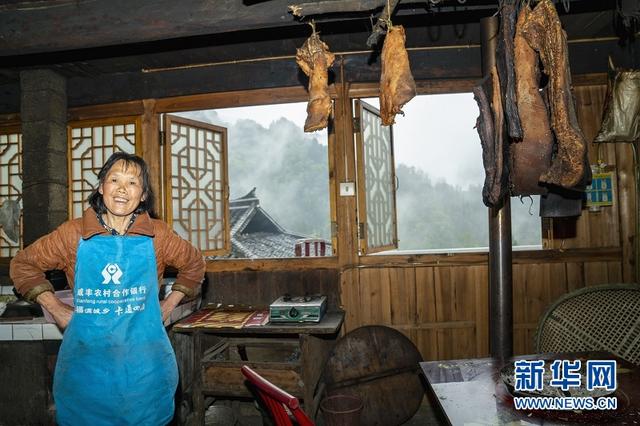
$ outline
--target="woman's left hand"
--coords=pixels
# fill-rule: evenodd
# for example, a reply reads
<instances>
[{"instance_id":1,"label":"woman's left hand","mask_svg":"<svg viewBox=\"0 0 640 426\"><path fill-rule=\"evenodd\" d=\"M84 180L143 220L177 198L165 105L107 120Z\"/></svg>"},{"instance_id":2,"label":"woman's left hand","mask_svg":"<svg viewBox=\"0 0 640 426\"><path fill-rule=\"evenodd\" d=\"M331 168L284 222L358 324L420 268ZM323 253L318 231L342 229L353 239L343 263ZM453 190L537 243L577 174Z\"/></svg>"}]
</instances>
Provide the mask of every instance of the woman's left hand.
<instances>
[{"instance_id":1,"label":"woman's left hand","mask_svg":"<svg viewBox=\"0 0 640 426\"><path fill-rule=\"evenodd\" d=\"M166 321L171 313L180 302L185 296L185 294L179 291L172 291L164 300L160 301L160 305L162 316L162 322Z\"/></svg>"}]
</instances>

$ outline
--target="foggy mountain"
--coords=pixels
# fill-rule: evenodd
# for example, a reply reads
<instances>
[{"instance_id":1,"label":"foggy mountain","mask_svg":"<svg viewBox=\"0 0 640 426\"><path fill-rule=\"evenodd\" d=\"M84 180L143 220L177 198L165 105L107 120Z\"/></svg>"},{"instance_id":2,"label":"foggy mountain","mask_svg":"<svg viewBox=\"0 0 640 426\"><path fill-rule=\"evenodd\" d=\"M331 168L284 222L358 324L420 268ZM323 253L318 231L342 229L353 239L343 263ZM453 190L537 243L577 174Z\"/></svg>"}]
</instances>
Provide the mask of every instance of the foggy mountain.
<instances>
[{"instance_id":1,"label":"foggy mountain","mask_svg":"<svg viewBox=\"0 0 640 426\"><path fill-rule=\"evenodd\" d=\"M254 186L262 208L285 229L293 233L314 237L330 239L330 230L328 152L326 144L320 144L314 135L305 134L301 127L284 117L271 123L268 129L250 118L230 123L224 122L215 110L206 110L178 114L184 117L228 128L228 153L230 198L234 199L246 195Z\"/></svg>"},{"instance_id":2,"label":"foggy mountain","mask_svg":"<svg viewBox=\"0 0 640 426\"><path fill-rule=\"evenodd\" d=\"M287 231L330 240L329 181L327 144L321 144L316 135L304 133L302 127L283 116L266 127L249 118L230 123L224 122L215 110L180 113L184 117L226 127L228 131L229 182L232 199L246 195L254 186L262 207ZM435 182L422 170L399 163L396 170L399 183L397 199L399 249L423 249L488 247L488 221L487 210L481 199L482 181L464 188L439 181ZM516 200L512 204L512 226L516 244L540 244L540 233L531 232L531 223L539 223L539 219L528 215L529 203L522 204Z\"/></svg>"}]
</instances>

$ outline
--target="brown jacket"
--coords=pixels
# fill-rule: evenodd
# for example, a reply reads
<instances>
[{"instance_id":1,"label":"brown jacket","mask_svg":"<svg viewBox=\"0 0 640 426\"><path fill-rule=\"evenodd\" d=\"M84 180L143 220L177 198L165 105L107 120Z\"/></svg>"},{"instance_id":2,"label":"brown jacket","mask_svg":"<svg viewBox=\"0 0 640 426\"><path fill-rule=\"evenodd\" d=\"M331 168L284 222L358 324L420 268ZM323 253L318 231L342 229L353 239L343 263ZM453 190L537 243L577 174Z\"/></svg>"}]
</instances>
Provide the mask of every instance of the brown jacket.
<instances>
[{"instance_id":1,"label":"brown jacket","mask_svg":"<svg viewBox=\"0 0 640 426\"><path fill-rule=\"evenodd\" d=\"M45 277L45 271L55 269L64 270L69 284L73 288L78 243L80 238L87 239L100 234L108 234L107 230L99 223L93 209L89 208L84 212L83 217L65 222L52 232L42 237L26 248L18 252L11 262L10 275L16 289L27 299L32 301L44 291L53 291L52 285ZM196 295L204 276L205 263L200 251L179 236L164 222L152 218L146 213L139 215L126 233L153 237L157 266L158 280L161 281L165 266L172 266L178 270L177 280L171 289L183 292L189 297Z\"/></svg>"}]
</instances>

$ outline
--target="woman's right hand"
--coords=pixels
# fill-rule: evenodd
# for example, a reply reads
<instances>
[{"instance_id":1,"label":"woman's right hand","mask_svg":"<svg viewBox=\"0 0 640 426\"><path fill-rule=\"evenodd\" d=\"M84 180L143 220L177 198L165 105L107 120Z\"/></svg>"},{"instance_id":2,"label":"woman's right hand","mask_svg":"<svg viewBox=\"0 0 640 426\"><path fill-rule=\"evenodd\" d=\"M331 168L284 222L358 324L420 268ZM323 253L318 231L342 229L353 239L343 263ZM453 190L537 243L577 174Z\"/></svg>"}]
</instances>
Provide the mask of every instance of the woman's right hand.
<instances>
[{"instance_id":1,"label":"woman's right hand","mask_svg":"<svg viewBox=\"0 0 640 426\"><path fill-rule=\"evenodd\" d=\"M73 307L60 301L53 292L47 291L40 294L36 299L37 302L49 312L56 322L59 327L64 330L70 322L74 309Z\"/></svg>"}]
</instances>

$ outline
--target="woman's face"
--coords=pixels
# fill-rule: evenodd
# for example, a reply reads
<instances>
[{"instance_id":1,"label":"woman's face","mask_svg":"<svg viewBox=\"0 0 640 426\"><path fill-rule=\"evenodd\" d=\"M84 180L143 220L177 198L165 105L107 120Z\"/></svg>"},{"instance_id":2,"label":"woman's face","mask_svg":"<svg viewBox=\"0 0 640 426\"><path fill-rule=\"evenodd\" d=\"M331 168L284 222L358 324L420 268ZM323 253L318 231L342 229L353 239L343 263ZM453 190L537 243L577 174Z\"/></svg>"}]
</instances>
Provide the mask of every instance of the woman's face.
<instances>
[{"instance_id":1,"label":"woman's face","mask_svg":"<svg viewBox=\"0 0 640 426\"><path fill-rule=\"evenodd\" d=\"M142 178L140 175L140 170L136 165L130 164L128 166L124 160L120 160L113 165L107 173L103 183L99 187L99 193L102 194L104 203L109 213L118 216L128 216L133 213L143 199L143 193Z\"/></svg>"}]
</instances>

